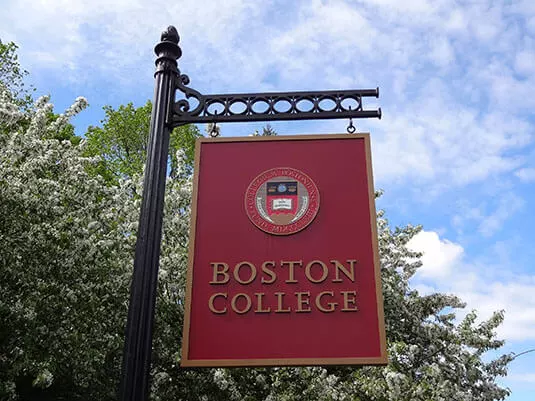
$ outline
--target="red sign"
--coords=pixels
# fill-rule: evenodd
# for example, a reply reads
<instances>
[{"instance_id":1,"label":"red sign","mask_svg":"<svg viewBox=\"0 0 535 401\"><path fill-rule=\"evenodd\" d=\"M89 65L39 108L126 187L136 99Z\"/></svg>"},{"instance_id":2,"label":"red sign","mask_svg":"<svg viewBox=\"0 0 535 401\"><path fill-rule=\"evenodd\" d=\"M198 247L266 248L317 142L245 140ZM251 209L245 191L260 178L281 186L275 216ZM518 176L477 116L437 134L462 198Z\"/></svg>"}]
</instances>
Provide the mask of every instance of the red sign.
<instances>
[{"instance_id":1,"label":"red sign","mask_svg":"<svg viewBox=\"0 0 535 401\"><path fill-rule=\"evenodd\" d=\"M387 363L374 199L369 137L365 134L285 136L201 139L197 142L182 355L181 366L266 366L348 364L355 365Z\"/></svg>"}]
</instances>

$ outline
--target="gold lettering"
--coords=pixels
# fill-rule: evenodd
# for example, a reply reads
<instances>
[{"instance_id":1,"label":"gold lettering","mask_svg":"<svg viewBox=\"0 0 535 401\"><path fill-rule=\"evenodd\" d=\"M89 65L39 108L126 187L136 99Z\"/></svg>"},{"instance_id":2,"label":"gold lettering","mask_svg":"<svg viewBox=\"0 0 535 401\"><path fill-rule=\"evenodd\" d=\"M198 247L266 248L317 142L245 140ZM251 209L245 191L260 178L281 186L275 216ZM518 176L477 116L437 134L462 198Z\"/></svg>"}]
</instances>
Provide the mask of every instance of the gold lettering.
<instances>
[{"instance_id":1,"label":"gold lettering","mask_svg":"<svg viewBox=\"0 0 535 401\"><path fill-rule=\"evenodd\" d=\"M256 279L257 271L255 265L247 261L245 261L238 263L234 268L233 275L236 281L239 283L244 285L249 284L254 281L255 277ZM242 266L247 266L250 268L251 272L249 279L245 280L242 280L239 273Z\"/></svg>"},{"instance_id":2,"label":"gold lettering","mask_svg":"<svg viewBox=\"0 0 535 401\"><path fill-rule=\"evenodd\" d=\"M209 298L208 305L209 303L209 308L213 313L218 314L222 314L226 313L227 309L226 305L223 309L216 309L214 305L214 301L216 297L220 296L224 298L225 299L227 299L227 293L215 293Z\"/></svg>"},{"instance_id":3,"label":"gold lettering","mask_svg":"<svg viewBox=\"0 0 535 401\"><path fill-rule=\"evenodd\" d=\"M262 272L267 274L270 276L270 280L266 280L263 276L261 279L261 283L266 284L271 284L275 281L277 276L273 270L268 269L268 266L275 267L275 262L273 261L266 261L261 265Z\"/></svg>"},{"instance_id":4,"label":"gold lettering","mask_svg":"<svg viewBox=\"0 0 535 401\"><path fill-rule=\"evenodd\" d=\"M297 297L297 307L296 312L311 312L310 303L309 304L310 300L309 298L310 296L310 292L294 292ZM307 306L307 309L303 308L303 306ZM303 296L307 296L304 299Z\"/></svg>"},{"instance_id":5,"label":"gold lettering","mask_svg":"<svg viewBox=\"0 0 535 401\"><path fill-rule=\"evenodd\" d=\"M305 274L308 280L313 283L319 283L324 282L328 275L328 269L327 267L322 261L318 260L313 260L306 265L305 270ZM314 279L311 274L311 269L314 264L321 266L322 272L322 276L318 279Z\"/></svg>"},{"instance_id":6,"label":"gold lettering","mask_svg":"<svg viewBox=\"0 0 535 401\"><path fill-rule=\"evenodd\" d=\"M328 295L332 297L335 295L332 291L325 291L320 293L316 296L315 303L317 308L321 311L327 313L333 312L338 304L339 303L333 302L328 302L327 304L328 308L325 308L321 303L321 299L324 295Z\"/></svg>"},{"instance_id":7,"label":"gold lettering","mask_svg":"<svg viewBox=\"0 0 535 401\"><path fill-rule=\"evenodd\" d=\"M350 280L355 283L355 274L354 265L356 261L357 260L347 260L348 264L349 262L350 269L348 269L341 263L337 260L331 260L331 263L333 263L335 267L335 279L332 281L333 283L342 282L342 280L340 277L340 271L342 271L345 276Z\"/></svg>"},{"instance_id":8,"label":"gold lettering","mask_svg":"<svg viewBox=\"0 0 535 401\"><path fill-rule=\"evenodd\" d=\"M232 298L231 303L232 310L238 314L243 314L248 312L251 308L252 303L250 298L247 294L243 293L238 293ZM240 297L241 297L245 298L246 302L245 308L244 308L240 310L237 308L237 302Z\"/></svg>"},{"instance_id":9,"label":"gold lettering","mask_svg":"<svg viewBox=\"0 0 535 401\"><path fill-rule=\"evenodd\" d=\"M284 292L276 292L275 294L277 297L277 308L275 311L275 313L288 313L292 310L288 307L287 309L283 309L283 298L285 294Z\"/></svg>"},{"instance_id":10,"label":"gold lettering","mask_svg":"<svg viewBox=\"0 0 535 401\"><path fill-rule=\"evenodd\" d=\"M227 263L219 262L214 262L209 264L213 267L213 280L208 283L213 284L225 284L229 282L230 278L229 273L228 275L229 266ZM223 280L218 280L218 277L222 275L223 276ZM219 270L218 267L222 267L222 270Z\"/></svg>"},{"instance_id":11,"label":"gold lettering","mask_svg":"<svg viewBox=\"0 0 535 401\"><path fill-rule=\"evenodd\" d=\"M357 311L358 309L356 305L356 291L340 291L343 296L343 303L344 305L341 311ZM351 304L355 307L354 308L350 308L350 304ZM349 295L353 295L353 297L349 299Z\"/></svg>"},{"instance_id":12,"label":"gold lettering","mask_svg":"<svg viewBox=\"0 0 535 401\"><path fill-rule=\"evenodd\" d=\"M300 260L298 261L281 261L281 267L282 267L286 264L288 264L289 271L288 280L284 281L287 283L295 283L299 282L295 279L294 270L295 265L300 266L302 266L302 261Z\"/></svg>"},{"instance_id":13,"label":"gold lettering","mask_svg":"<svg viewBox=\"0 0 535 401\"><path fill-rule=\"evenodd\" d=\"M257 305L255 310L253 311L256 313L269 313L271 310L272 309L268 307L267 309L262 309L263 298L265 295L265 293L254 293L254 294L257 298Z\"/></svg>"}]
</instances>

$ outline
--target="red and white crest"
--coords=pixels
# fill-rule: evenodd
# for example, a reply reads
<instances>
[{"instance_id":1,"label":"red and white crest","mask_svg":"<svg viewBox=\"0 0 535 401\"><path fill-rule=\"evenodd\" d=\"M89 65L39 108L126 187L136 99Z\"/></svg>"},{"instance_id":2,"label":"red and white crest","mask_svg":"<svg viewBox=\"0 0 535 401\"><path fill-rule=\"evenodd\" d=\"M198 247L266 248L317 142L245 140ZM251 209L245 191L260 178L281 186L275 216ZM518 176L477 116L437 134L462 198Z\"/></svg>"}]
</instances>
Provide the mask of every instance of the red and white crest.
<instances>
[{"instance_id":1,"label":"red and white crest","mask_svg":"<svg viewBox=\"0 0 535 401\"><path fill-rule=\"evenodd\" d=\"M276 235L287 235L295 233L303 229L313 221L319 209L320 196L317 186L309 176L298 170L287 167L278 167L263 172L253 180L246 191L245 206L247 214L252 223L263 231Z\"/></svg>"}]
</instances>

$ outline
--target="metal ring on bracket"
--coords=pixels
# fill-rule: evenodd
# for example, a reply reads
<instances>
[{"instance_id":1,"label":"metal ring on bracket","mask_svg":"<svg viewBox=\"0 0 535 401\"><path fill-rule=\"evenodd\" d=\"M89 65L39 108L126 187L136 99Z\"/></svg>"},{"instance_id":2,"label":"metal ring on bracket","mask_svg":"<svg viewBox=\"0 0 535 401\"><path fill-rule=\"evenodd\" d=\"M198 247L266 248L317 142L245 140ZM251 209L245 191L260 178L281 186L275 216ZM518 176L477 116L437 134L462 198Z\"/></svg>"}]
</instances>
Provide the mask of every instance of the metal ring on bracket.
<instances>
[{"instance_id":1,"label":"metal ring on bracket","mask_svg":"<svg viewBox=\"0 0 535 401\"><path fill-rule=\"evenodd\" d=\"M349 124L347 128L347 132L351 134L355 133L356 129L356 128L353 124L352 118L350 116L349 120ZM351 111L351 106L349 106L349 111Z\"/></svg>"},{"instance_id":2,"label":"metal ring on bracket","mask_svg":"<svg viewBox=\"0 0 535 401\"><path fill-rule=\"evenodd\" d=\"M211 138L215 138L219 136L220 134L219 126L218 128L217 125L217 121L212 122L212 126L210 128L209 134ZM217 119L218 112L219 111L215 110L214 114Z\"/></svg>"},{"instance_id":3,"label":"metal ring on bracket","mask_svg":"<svg viewBox=\"0 0 535 401\"><path fill-rule=\"evenodd\" d=\"M215 138L219 136L219 133L218 128L216 123L214 122L209 133L210 137Z\"/></svg>"},{"instance_id":4,"label":"metal ring on bracket","mask_svg":"<svg viewBox=\"0 0 535 401\"><path fill-rule=\"evenodd\" d=\"M347 128L347 132L351 134L355 133L356 129L356 128L353 124L352 120L350 117L350 122Z\"/></svg>"}]
</instances>

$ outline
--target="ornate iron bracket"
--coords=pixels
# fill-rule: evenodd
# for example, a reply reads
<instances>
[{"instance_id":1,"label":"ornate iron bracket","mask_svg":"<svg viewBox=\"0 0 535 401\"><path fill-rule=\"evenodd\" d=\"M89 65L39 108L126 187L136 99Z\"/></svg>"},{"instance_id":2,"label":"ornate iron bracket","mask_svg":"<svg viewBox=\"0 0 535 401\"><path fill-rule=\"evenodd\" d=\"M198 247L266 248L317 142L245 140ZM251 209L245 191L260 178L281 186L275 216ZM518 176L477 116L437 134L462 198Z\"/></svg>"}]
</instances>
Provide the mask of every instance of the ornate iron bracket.
<instances>
[{"instance_id":1,"label":"ornate iron bracket","mask_svg":"<svg viewBox=\"0 0 535 401\"><path fill-rule=\"evenodd\" d=\"M379 88L373 89L317 91L287 92L259 93L226 94L204 95L187 86L190 81L187 75L179 73L175 82L176 89L184 94L185 98L175 102L171 112L170 126L174 127L189 123L240 122L287 120L354 118L381 118L381 109L373 110L364 110L363 105L363 97L379 97Z\"/></svg>"}]
</instances>

